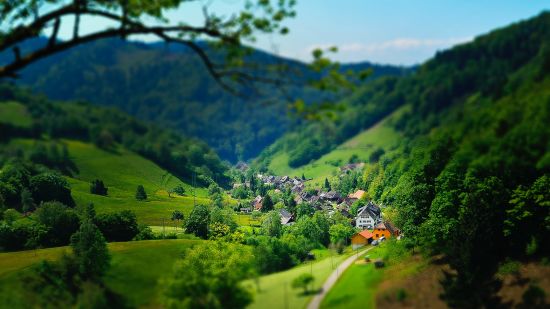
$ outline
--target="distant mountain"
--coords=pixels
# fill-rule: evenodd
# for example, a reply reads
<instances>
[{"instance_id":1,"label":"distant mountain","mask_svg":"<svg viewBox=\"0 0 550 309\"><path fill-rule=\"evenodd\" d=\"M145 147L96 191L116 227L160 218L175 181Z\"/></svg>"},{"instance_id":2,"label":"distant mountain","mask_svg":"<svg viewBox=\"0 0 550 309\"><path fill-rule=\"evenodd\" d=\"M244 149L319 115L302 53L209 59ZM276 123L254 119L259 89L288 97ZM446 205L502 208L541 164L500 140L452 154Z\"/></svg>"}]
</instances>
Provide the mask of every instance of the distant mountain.
<instances>
[{"instance_id":1,"label":"distant mountain","mask_svg":"<svg viewBox=\"0 0 550 309\"><path fill-rule=\"evenodd\" d=\"M87 44L53 56L31 66L23 71L19 83L29 86L35 91L57 100L85 100L96 104L117 107L141 119L154 122L158 125L175 129L187 135L202 139L217 151L221 158L234 162L255 157L258 153L284 134L292 124L288 116L286 103L275 98L275 103L266 104L257 98L240 98L227 93L207 72L199 58L186 47L172 44L131 42L115 39L110 39ZM346 70L372 68L374 72L373 78L384 75L399 76L411 71L407 68L375 65L366 62L346 66ZM306 65L297 61L282 58L256 50L251 57L258 63L283 63L299 71L307 71ZM299 87L291 90L292 97L316 98L320 95ZM42 39L27 42L23 49L47 43ZM0 55L0 61L4 60L12 54ZM275 89L269 91L277 96Z\"/></svg>"}]
</instances>

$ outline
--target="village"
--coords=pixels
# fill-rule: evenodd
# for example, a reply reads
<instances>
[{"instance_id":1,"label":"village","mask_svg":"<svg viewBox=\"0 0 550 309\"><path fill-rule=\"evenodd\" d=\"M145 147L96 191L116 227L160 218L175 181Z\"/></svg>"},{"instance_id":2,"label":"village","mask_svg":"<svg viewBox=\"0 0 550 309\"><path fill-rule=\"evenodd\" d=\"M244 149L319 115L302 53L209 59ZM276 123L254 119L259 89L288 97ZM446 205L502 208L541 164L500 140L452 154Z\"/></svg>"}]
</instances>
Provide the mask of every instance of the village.
<instances>
[{"instance_id":1,"label":"village","mask_svg":"<svg viewBox=\"0 0 550 309\"><path fill-rule=\"evenodd\" d=\"M400 230L390 222L383 219L381 206L368 199L367 194L364 190L356 188L352 193L344 194L330 188L328 179L324 188L313 188L305 184L311 180L305 177L277 176L257 173L255 178L264 190L247 203L241 203L239 210L241 214L259 214L268 210L264 209L266 197L273 200L272 196L290 194L292 198L292 205L286 205L280 202L275 208L278 212L283 226L292 226L296 220L296 211L294 206L299 205L309 208L310 213L321 212L331 218L335 216L343 217L356 232L347 242L354 250L370 244L375 245L392 237L400 238ZM354 171L361 171L365 163L351 163L340 167L342 176ZM235 183L233 189L244 187L250 189L252 180L241 183Z\"/></svg>"}]
</instances>

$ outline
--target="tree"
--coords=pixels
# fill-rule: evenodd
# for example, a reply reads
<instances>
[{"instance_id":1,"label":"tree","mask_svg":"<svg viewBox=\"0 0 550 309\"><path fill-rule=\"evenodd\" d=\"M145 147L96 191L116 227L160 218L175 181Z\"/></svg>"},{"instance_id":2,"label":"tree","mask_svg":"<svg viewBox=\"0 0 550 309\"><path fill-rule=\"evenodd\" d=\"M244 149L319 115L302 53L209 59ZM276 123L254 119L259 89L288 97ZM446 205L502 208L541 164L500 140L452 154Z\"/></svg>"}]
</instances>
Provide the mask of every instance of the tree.
<instances>
[{"instance_id":1,"label":"tree","mask_svg":"<svg viewBox=\"0 0 550 309\"><path fill-rule=\"evenodd\" d=\"M185 193L185 188L184 190L183 186L179 185L175 187L170 191L173 193L178 194L176 195L183 196Z\"/></svg>"},{"instance_id":2,"label":"tree","mask_svg":"<svg viewBox=\"0 0 550 309\"><path fill-rule=\"evenodd\" d=\"M131 210L124 210L119 212L109 213L97 215L94 222L108 241L131 241L139 232L136 215Z\"/></svg>"},{"instance_id":3,"label":"tree","mask_svg":"<svg viewBox=\"0 0 550 309\"><path fill-rule=\"evenodd\" d=\"M324 185L324 189L325 187L326 191L331 191L331 186L327 178L325 178Z\"/></svg>"},{"instance_id":4,"label":"tree","mask_svg":"<svg viewBox=\"0 0 550 309\"><path fill-rule=\"evenodd\" d=\"M351 225L339 223L339 224L332 225L329 230L331 244L347 244L352 236L354 235L355 231Z\"/></svg>"},{"instance_id":5,"label":"tree","mask_svg":"<svg viewBox=\"0 0 550 309\"><path fill-rule=\"evenodd\" d=\"M143 186L144 185L138 185L136 191L135 198L140 201L142 201L147 199L147 195Z\"/></svg>"},{"instance_id":6,"label":"tree","mask_svg":"<svg viewBox=\"0 0 550 309\"><path fill-rule=\"evenodd\" d=\"M36 209L36 205L32 197L32 193L26 188L23 188L21 192L21 199L22 211L26 213L26 212L30 212L35 210Z\"/></svg>"},{"instance_id":7,"label":"tree","mask_svg":"<svg viewBox=\"0 0 550 309\"><path fill-rule=\"evenodd\" d=\"M214 222L216 223L211 224L209 234L210 232L210 239L217 240L225 239L226 237L230 235L231 231L229 226L225 224L218 222Z\"/></svg>"},{"instance_id":8,"label":"tree","mask_svg":"<svg viewBox=\"0 0 550 309\"><path fill-rule=\"evenodd\" d=\"M273 210L274 205L272 200L270 196L266 194L262 201L262 212L267 212Z\"/></svg>"},{"instance_id":9,"label":"tree","mask_svg":"<svg viewBox=\"0 0 550 309\"><path fill-rule=\"evenodd\" d=\"M172 221L180 221L184 220L184 216L183 212L179 211L180 210L177 210L173 211L171 218Z\"/></svg>"},{"instance_id":10,"label":"tree","mask_svg":"<svg viewBox=\"0 0 550 309\"><path fill-rule=\"evenodd\" d=\"M303 172L301 178L302 180L306 180L305 174Z\"/></svg>"},{"instance_id":11,"label":"tree","mask_svg":"<svg viewBox=\"0 0 550 309\"><path fill-rule=\"evenodd\" d=\"M38 222L39 222L48 228L47 234L45 238L45 245L50 246L60 246L69 244L71 236L74 233L78 230L80 223L78 216L75 211L58 202L47 202L40 205L39 209L36 212Z\"/></svg>"},{"instance_id":12,"label":"tree","mask_svg":"<svg viewBox=\"0 0 550 309\"><path fill-rule=\"evenodd\" d=\"M252 296L249 291L242 286L242 280L251 277L253 273L253 257L249 247L225 242L210 242L203 244L199 244L188 250L182 260L177 261L171 276L164 282L163 299L165 306L169 308L245 308L252 300Z\"/></svg>"},{"instance_id":13,"label":"tree","mask_svg":"<svg viewBox=\"0 0 550 309\"><path fill-rule=\"evenodd\" d=\"M210 214L207 206L199 204L195 206L189 215L185 225L186 231L187 233L191 233L201 238L206 239L208 235L208 225L210 217Z\"/></svg>"},{"instance_id":14,"label":"tree","mask_svg":"<svg viewBox=\"0 0 550 309\"><path fill-rule=\"evenodd\" d=\"M304 289L304 294L308 294L308 288L313 281L314 281L314 277L309 273L304 273L296 277L292 282L292 287L295 288L300 288Z\"/></svg>"},{"instance_id":15,"label":"tree","mask_svg":"<svg viewBox=\"0 0 550 309\"><path fill-rule=\"evenodd\" d=\"M265 235L273 237L280 237L282 233L282 227L281 218L279 212L275 210L272 210L264 216L264 218L262 221L262 230Z\"/></svg>"},{"instance_id":16,"label":"tree","mask_svg":"<svg viewBox=\"0 0 550 309\"><path fill-rule=\"evenodd\" d=\"M90 193L93 194L106 196L107 194L108 188L106 187L105 186L102 180L96 179L91 182L90 189Z\"/></svg>"},{"instance_id":17,"label":"tree","mask_svg":"<svg viewBox=\"0 0 550 309\"><path fill-rule=\"evenodd\" d=\"M81 225L78 231L71 238L71 244L80 276L85 280L89 280L98 282L103 276L110 266L110 257L105 239L96 225L91 220L85 220Z\"/></svg>"},{"instance_id":18,"label":"tree","mask_svg":"<svg viewBox=\"0 0 550 309\"><path fill-rule=\"evenodd\" d=\"M71 192L69 184L62 176L54 173L43 173L31 177L29 186L31 190L33 198L36 202L58 201L70 207L74 207L75 203L71 195Z\"/></svg>"},{"instance_id":19,"label":"tree","mask_svg":"<svg viewBox=\"0 0 550 309\"><path fill-rule=\"evenodd\" d=\"M271 80L266 76L254 75L246 71L237 69L241 59L247 54L243 42L253 41L258 33L274 34L272 33L286 34L289 30L282 25L283 21L295 15L293 8L295 1L256 1L246 5L238 14L223 15L210 12L206 4L203 8L203 24L195 26L183 20L171 21L165 16L169 10L186 7L187 0L163 1L76 1L67 3L63 1L48 1L48 5L44 5L40 2L28 0L0 2L0 26L3 30L0 34L0 51L13 50L14 57L0 67L0 77L14 77L19 70L43 58L91 41L114 37L125 38L135 35L152 35L166 42L183 44L199 56L211 75L225 88L232 89L229 85L233 80L243 83ZM19 47L25 41L44 35L49 32L48 42L34 50L25 50ZM97 24L105 26L89 33L80 33L80 20L91 17L100 20ZM215 63L209 52L209 46L225 48L225 66ZM58 40L58 35L69 19L73 30L72 37L65 41ZM206 46L196 43L198 40L211 43Z\"/></svg>"}]
</instances>

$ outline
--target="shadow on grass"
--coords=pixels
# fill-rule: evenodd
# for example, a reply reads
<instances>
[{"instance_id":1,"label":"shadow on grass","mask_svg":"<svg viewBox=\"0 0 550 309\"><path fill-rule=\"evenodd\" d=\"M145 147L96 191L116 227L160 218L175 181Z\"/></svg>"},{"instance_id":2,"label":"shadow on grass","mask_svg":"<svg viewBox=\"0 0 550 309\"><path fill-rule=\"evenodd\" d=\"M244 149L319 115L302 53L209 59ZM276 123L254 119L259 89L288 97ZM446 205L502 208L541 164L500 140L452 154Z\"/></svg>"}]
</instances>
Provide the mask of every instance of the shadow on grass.
<instances>
[{"instance_id":1,"label":"shadow on grass","mask_svg":"<svg viewBox=\"0 0 550 309\"><path fill-rule=\"evenodd\" d=\"M318 294L322 292L322 288L319 288L319 289L304 291L303 291L297 295L301 296L309 296Z\"/></svg>"},{"instance_id":2,"label":"shadow on grass","mask_svg":"<svg viewBox=\"0 0 550 309\"><path fill-rule=\"evenodd\" d=\"M354 296L350 294L345 294L340 296L327 299L326 304L328 307L333 306L340 305L344 305L350 302L351 298L352 300Z\"/></svg>"}]
</instances>

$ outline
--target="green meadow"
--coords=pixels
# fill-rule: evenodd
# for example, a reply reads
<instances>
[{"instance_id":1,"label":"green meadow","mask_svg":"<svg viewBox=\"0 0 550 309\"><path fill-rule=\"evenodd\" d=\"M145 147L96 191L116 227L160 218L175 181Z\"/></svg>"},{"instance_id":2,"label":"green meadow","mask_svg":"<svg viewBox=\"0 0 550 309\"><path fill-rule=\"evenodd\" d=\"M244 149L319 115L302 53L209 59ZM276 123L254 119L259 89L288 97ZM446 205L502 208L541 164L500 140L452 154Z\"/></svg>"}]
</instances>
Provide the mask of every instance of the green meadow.
<instances>
[{"instance_id":1,"label":"green meadow","mask_svg":"<svg viewBox=\"0 0 550 309\"><path fill-rule=\"evenodd\" d=\"M305 308L314 295L312 294L304 295L303 289L293 289L291 286L292 280L304 273L312 273L315 279L312 288L313 291L318 291L322 286L324 282L336 267L343 261L353 253L348 250L344 254L338 255L326 249L324 250L314 250L317 260L311 262L306 262L301 265L285 271L275 273L261 277L257 280L246 280L244 284L254 292L254 299L252 304L247 308L254 309L266 308L267 304L271 308Z\"/></svg>"},{"instance_id":2,"label":"green meadow","mask_svg":"<svg viewBox=\"0 0 550 309\"><path fill-rule=\"evenodd\" d=\"M79 172L72 177L67 177L72 189L72 195L78 205L94 204L97 213L105 213L131 209L136 215L140 223L156 226L170 223L171 212L178 209L188 215L195 203L209 203L208 194L206 188L195 188L196 197L193 196L193 187L169 173L154 163L132 152L120 147L113 151L102 150L91 144L72 140L62 140L67 146L71 160L76 164ZM108 196L93 195L89 192L90 182L96 179L101 179L108 188ZM135 196L136 188L139 184L143 185L149 198L145 201L136 201ZM183 186L186 192L184 196L168 195L167 191L178 185ZM29 147L38 141L26 139L14 140L15 143Z\"/></svg>"},{"instance_id":3,"label":"green meadow","mask_svg":"<svg viewBox=\"0 0 550 309\"><path fill-rule=\"evenodd\" d=\"M168 275L172 269L174 262L183 255L186 249L200 242L200 240L176 240L158 240L109 243L108 247L112 256L111 267L104 280L108 286L127 300L129 305L139 307L155 307L159 305L159 294L162 278ZM42 260L56 260L64 253L71 252L69 247L52 248L6 253L0 253L0 304L11 304L18 309L21 304L17 297L22 297L24 287L18 279L32 265Z\"/></svg>"},{"instance_id":4,"label":"green meadow","mask_svg":"<svg viewBox=\"0 0 550 309\"><path fill-rule=\"evenodd\" d=\"M13 125L18 127L29 128L32 124L32 120L31 116L28 112L26 107L21 103L10 101L5 102L0 102L0 123L4 123Z\"/></svg>"},{"instance_id":5,"label":"green meadow","mask_svg":"<svg viewBox=\"0 0 550 309\"><path fill-rule=\"evenodd\" d=\"M321 308L363 308L367 309L376 307L376 296L381 283L387 280L396 280L400 278L414 274L420 271L425 264L425 261L416 262L409 259L411 253L405 249L403 244L393 240L389 240L369 251L367 254L371 260L382 259L386 266L382 268L375 268L373 263L365 263L362 257L349 267L339 279L326 296L321 304Z\"/></svg>"},{"instance_id":6,"label":"green meadow","mask_svg":"<svg viewBox=\"0 0 550 309\"><path fill-rule=\"evenodd\" d=\"M375 125L351 138L333 150L307 165L294 169L288 165L288 154L282 151L274 155L268 167L268 169L278 175L301 176L302 174L313 180L307 183L313 186L321 186L324 182L324 178L329 178L336 175L340 167L348 163L351 157L355 155L363 162L369 162L369 156L376 150L381 148L387 151L399 144L401 137L391 126L390 122L404 112L409 107L402 107L385 118Z\"/></svg>"}]
</instances>

